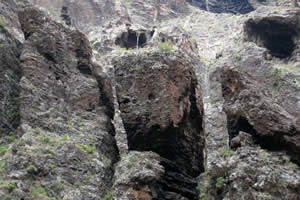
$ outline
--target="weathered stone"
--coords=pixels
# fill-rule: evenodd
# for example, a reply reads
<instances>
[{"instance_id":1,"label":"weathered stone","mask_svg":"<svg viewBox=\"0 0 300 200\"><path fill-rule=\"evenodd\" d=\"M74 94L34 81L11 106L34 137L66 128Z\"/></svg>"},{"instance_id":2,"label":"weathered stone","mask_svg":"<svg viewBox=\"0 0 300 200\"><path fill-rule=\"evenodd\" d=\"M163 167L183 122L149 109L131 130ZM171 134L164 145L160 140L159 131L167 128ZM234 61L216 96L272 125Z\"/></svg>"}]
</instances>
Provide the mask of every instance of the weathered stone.
<instances>
[{"instance_id":1,"label":"weathered stone","mask_svg":"<svg viewBox=\"0 0 300 200\"><path fill-rule=\"evenodd\" d=\"M299 129L300 125L299 13L294 0L248 0L241 1L197 0L118 0L114 1L98 0L30 0L41 9L36 10L25 0L5 0L0 2L0 45L4 45L0 52L0 117L1 132L0 151L0 199L45 199L84 200L95 199L167 200L230 199L299 199ZM20 103L19 121L9 115L13 109L16 95ZM76 29L77 27L88 35L88 39ZM49 16L60 22L50 21ZM242 16L254 9L257 11Z\"/></svg>"},{"instance_id":2,"label":"weathered stone","mask_svg":"<svg viewBox=\"0 0 300 200\"><path fill-rule=\"evenodd\" d=\"M188 0L191 4L199 7L207 11L218 13L235 13L235 14L239 13L243 14L248 13L254 10L254 9L250 3L249 4L248 0Z\"/></svg>"},{"instance_id":3,"label":"weathered stone","mask_svg":"<svg viewBox=\"0 0 300 200\"><path fill-rule=\"evenodd\" d=\"M11 182L10 177L15 176L13 183L17 186L10 192L9 197L13 198L18 197L25 199L75 198L86 199L101 199L110 186L113 173L112 164L117 161L118 157L115 141L112 135L113 131L110 124L110 120L99 105L100 94L97 81L91 74L93 67L99 67L91 62L92 52L88 41L84 35L78 31L72 31L51 20L41 12L32 8L26 8L19 12L19 19L26 38L20 59L21 63L22 75L20 83L20 114L21 122L19 130L20 139L12 145L6 156L1 162L5 163L1 172L1 177L4 181ZM1 198L5 199L5 190L1 187ZM16 172L23 173L16 176Z\"/></svg>"},{"instance_id":4,"label":"weathered stone","mask_svg":"<svg viewBox=\"0 0 300 200\"><path fill-rule=\"evenodd\" d=\"M123 156L121 160L116 167L115 172L115 181L113 186L114 196L117 199L131 200L144 199L146 200L151 199L157 199L157 183L161 178L164 173L164 168L160 164L160 156L155 153L151 152L140 152L132 151Z\"/></svg>"},{"instance_id":5,"label":"weathered stone","mask_svg":"<svg viewBox=\"0 0 300 200\"><path fill-rule=\"evenodd\" d=\"M177 168L180 168L174 173L183 173L183 177L187 174L193 177L197 176L203 169L202 163L203 157L202 151L203 147L203 139L201 135L202 127L202 106L199 94L197 91L197 81L192 67L196 65L197 59L178 53L165 53L160 51L153 53L147 53L143 55L128 55L115 60L114 64L115 68L116 84L117 96L123 121L127 135L129 150L149 151L153 151L174 163L175 167L169 167L170 172ZM177 187L176 184L170 188ZM171 177L167 174L166 178ZM164 167L168 166L163 164Z\"/></svg>"},{"instance_id":6,"label":"weathered stone","mask_svg":"<svg viewBox=\"0 0 300 200\"><path fill-rule=\"evenodd\" d=\"M281 9L281 10L276 12L272 12L269 8L263 7L257 10L254 15L252 15L250 19L247 20L244 26L245 37L247 41L255 42L259 46L267 48L272 56L278 57L280 58L293 57L297 58L299 54L299 40L300 31L299 24L300 14L300 10Z\"/></svg>"}]
</instances>

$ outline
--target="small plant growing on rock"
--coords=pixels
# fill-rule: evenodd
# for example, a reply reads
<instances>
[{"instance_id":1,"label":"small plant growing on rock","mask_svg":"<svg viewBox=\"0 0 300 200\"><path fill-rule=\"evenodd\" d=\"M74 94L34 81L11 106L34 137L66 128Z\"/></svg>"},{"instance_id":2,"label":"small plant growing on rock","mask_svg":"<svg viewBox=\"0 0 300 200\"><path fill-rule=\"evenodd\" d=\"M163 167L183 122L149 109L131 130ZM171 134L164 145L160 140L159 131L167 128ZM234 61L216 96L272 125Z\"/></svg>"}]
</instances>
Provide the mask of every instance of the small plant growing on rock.
<instances>
[{"instance_id":1,"label":"small plant growing on rock","mask_svg":"<svg viewBox=\"0 0 300 200\"><path fill-rule=\"evenodd\" d=\"M9 183L8 186L8 190L10 194L15 188L17 186L13 183Z\"/></svg>"},{"instance_id":2,"label":"small plant growing on rock","mask_svg":"<svg viewBox=\"0 0 300 200\"><path fill-rule=\"evenodd\" d=\"M152 162L148 160L146 162L146 168L148 169L152 169L153 165L152 167Z\"/></svg>"},{"instance_id":3,"label":"small plant growing on rock","mask_svg":"<svg viewBox=\"0 0 300 200\"><path fill-rule=\"evenodd\" d=\"M90 154L92 154L96 149L96 147L94 146L81 144L80 147L81 150Z\"/></svg>"},{"instance_id":4,"label":"small plant growing on rock","mask_svg":"<svg viewBox=\"0 0 300 200\"><path fill-rule=\"evenodd\" d=\"M81 182L79 181L77 181L73 184L77 187L80 187L81 186Z\"/></svg>"},{"instance_id":5,"label":"small plant growing on rock","mask_svg":"<svg viewBox=\"0 0 300 200\"><path fill-rule=\"evenodd\" d=\"M287 163L287 166L292 169L297 169L298 167L298 165L290 161L290 162Z\"/></svg>"},{"instance_id":6,"label":"small plant growing on rock","mask_svg":"<svg viewBox=\"0 0 300 200\"><path fill-rule=\"evenodd\" d=\"M134 155L130 157L129 160L128 164L129 168L134 167L132 166L136 166L135 165L138 161L138 157Z\"/></svg>"},{"instance_id":7,"label":"small plant growing on rock","mask_svg":"<svg viewBox=\"0 0 300 200\"><path fill-rule=\"evenodd\" d=\"M47 194L46 190L42 187L31 187L30 190L30 194L33 199L37 199L50 200L54 200L57 198L50 198Z\"/></svg>"},{"instance_id":8,"label":"small plant growing on rock","mask_svg":"<svg viewBox=\"0 0 300 200\"><path fill-rule=\"evenodd\" d=\"M104 197L104 200L113 200L113 190L109 190Z\"/></svg>"},{"instance_id":9,"label":"small plant growing on rock","mask_svg":"<svg viewBox=\"0 0 300 200\"><path fill-rule=\"evenodd\" d=\"M0 17L0 25L5 25L6 22L4 18L2 17Z\"/></svg>"},{"instance_id":10,"label":"small plant growing on rock","mask_svg":"<svg viewBox=\"0 0 300 200\"><path fill-rule=\"evenodd\" d=\"M52 186L55 192L59 193L65 189L65 185L59 180L54 180L53 182L53 186Z\"/></svg>"},{"instance_id":11,"label":"small plant growing on rock","mask_svg":"<svg viewBox=\"0 0 300 200\"><path fill-rule=\"evenodd\" d=\"M2 156L8 151L8 147L10 146L6 145L1 145L0 148L0 156Z\"/></svg>"},{"instance_id":12,"label":"small plant growing on rock","mask_svg":"<svg viewBox=\"0 0 300 200\"><path fill-rule=\"evenodd\" d=\"M199 196L199 200L206 200L207 198L206 194L204 193L200 193Z\"/></svg>"},{"instance_id":13,"label":"small plant growing on rock","mask_svg":"<svg viewBox=\"0 0 300 200\"><path fill-rule=\"evenodd\" d=\"M38 170L34 165L30 165L25 169L28 174L33 174L37 172Z\"/></svg>"},{"instance_id":14,"label":"small plant growing on rock","mask_svg":"<svg viewBox=\"0 0 300 200\"><path fill-rule=\"evenodd\" d=\"M159 47L161 51L168 52L170 52L174 50L173 45L167 42L162 42L164 43L161 43Z\"/></svg>"},{"instance_id":15,"label":"small plant growing on rock","mask_svg":"<svg viewBox=\"0 0 300 200\"><path fill-rule=\"evenodd\" d=\"M122 0L123 5L128 8L131 6L131 0Z\"/></svg>"},{"instance_id":16,"label":"small plant growing on rock","mask_svg":"<svg viewBox=\"0 0 300 200\"><path fill-rule=\"evenodd\" d=\"M225 183L225 179L222 177L218 177L216 180L216 185L215 185L217 189L219 189L223 188Z\"/></svg>"},{"instance_id":17,"label":"small plant growing on rock","mask_svg":"<svg viewBox=\"0 0 300 200\"><path fill-rule=\"evenodd\" d=\"M230 156L234 154L234 150L233 152L230 148L226 147L224 147L219 150L219 151L224 158L230 157Z\"/></svg>"},{"instance_id":18,"label":"small plant growing on rock","mask_svg":"<svg viewBox=\"0 0 300 200\"><path fill-rule=\"evenodd\" d=\"M15 183L9 182L5 180L1 180L0 178L0 188L4 188L7 189L10 194L13 190L14 190L16 186Z\"/></svg>"},{"instance_id":19,"label":"small plant growing on rock","mask_svg":"<svg viewBox=\"0 0 300 200\"><path fill-rule=\"evenodd\" d=\"M13 143L16 138L16 136L14 132L11 132L10 134L4 137L8 144L9 142L9 144Z\"/></svg>"}]
</instances>

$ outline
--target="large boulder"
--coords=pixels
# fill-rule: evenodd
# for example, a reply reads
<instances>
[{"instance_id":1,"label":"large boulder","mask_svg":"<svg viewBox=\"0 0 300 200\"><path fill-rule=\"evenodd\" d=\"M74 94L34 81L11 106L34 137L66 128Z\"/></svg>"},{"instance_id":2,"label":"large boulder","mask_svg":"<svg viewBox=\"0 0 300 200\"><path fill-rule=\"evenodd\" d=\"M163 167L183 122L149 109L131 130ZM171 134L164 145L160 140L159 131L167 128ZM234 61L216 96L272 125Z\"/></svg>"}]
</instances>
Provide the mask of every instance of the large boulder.
<instances>
[{"instance_id":1,"label":"large boulder","mask_svg":"<svg viewBox=\"0 0 300 200\"><path fill-rule=\"evenodd\" d=\"M114 60L115 75L117 96L122 117L127 135L129 150L148 151L153 151L159 154L163 158L162 165L167 169L164 177L160 180L160 184L164 186L162 190L159 194L161 199L167 199L168 196L182 196L186 198L194 199L198 196L195 190L196 184L193 180L203 169L203 151L204 144L202 133L202 113L203 111L199 88L195 74L194 69L199 64L198 59L182 52L162 51L148 52L141 54L127 54Z\"/></svg>"}]
</instances>

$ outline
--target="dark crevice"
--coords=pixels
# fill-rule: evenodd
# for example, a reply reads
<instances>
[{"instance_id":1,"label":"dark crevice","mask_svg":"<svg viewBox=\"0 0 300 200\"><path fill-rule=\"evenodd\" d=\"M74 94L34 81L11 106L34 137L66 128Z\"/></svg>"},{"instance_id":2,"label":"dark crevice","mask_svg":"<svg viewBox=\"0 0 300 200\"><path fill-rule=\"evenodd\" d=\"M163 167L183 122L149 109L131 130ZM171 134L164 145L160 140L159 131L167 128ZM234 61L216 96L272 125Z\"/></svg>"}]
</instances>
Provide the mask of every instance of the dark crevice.
<instances>
[{"instance_id":1,"label":"dark crevice","mask_svg":"<svg viewBox=\"0 0 300 200\"><path fill-rule=\"evenodd\" d=\"M0 143L3 142L2 138L9 135L16 137L16 131L20 124L20 85L19 85L22 74L20 63L20 56L22 51L23 45L12 36L4 27L0 26L0 34L5 35L6 39L4 40L0 40L0 103Z\"/></svg>"},{"instance_id":2,"label":"dark crevice","mask_svg":"<svg viewBox=\"0 0 300 200\"><path fill-rule=\"evenodd\" d=\"M154 100L155 99L155 95L152 93L151 92L148 96L149 101L150 100Z\"/></svg>"},{"instance_id":3,"label":"dark crevice","mask_svg":"<svg viewBox=\"0 0 300 200\"><path fill-rule=\"evenodd\" d=\"M66 25L70 26L72 25L72 21L70 16L69 13L68 8L67 6L63 6L61 10L61 16L60 16L62 20L66 23Z\"/></svg>"},{"instance_id":4,"label":"dark crevice","mask_svg":"<svg viewBox=\"0 0 300 200\"><path fill-rule=\"evenodd\" d=\"M230 142L234 137L238 136L240 131L242 131L250 134L254 136L255 134L256 136L256 132L253 127L253 126L249 124L249 123L246 118L240 117L230 117L226 120L228 121L228 125L227 127L228 129Z\"/></svg>"},{"instance_id":5,"label":"dark crevice","mask_svg":"<svg viewBox=\"0 0 300 200\"><path fill-rule=\"evenodd\" d=\"M198 192L195 188L197 187L197 182L195 178L184 173L179 169L177 165L170 161L170 160L162 158L161 164L164 166L166 172L159 182L158 193L159 200L160 199L177 199L178 194L183 197L185 197L191 200L197 200Z\"/></svg>"},{"instance_id":6,"label":"dark crevice","mask_svg":"<svg viewBox=\"0 0 300 200\"><path fill-rule=\"evenodd\" d=\"M106 121L106 125L109 134L106 134L107 139L102 141L106 141L105 144L99 144L97 145L97 149L101 152L107 152L108 154L109 155L104 155L104 157L112 159L111 160L110 169L110 173L105 173L109 174L107 187L107 191L104 192L109 193L114 183L114 179L113 178L115 173L115 169L116 163L120 161L121 157L118 146L117 145L116 134L116 130L114 125L113 122L115 110L114 105L112 98L113 94L111 93L113 92L111 82L111 77L103 76L95 76L95 74L91 73L95 78L97 80L99 91L100 96L99 99L99 106L103 106L105 114L110 118ZM108 151L107 147L113 149L113 151ZM103 157L103 153L102 154Z\"/></svg>"},{"instance_id":7,"label":"dark crevice","mask_svg":"<svg viewBox=\"0 0 300 200\"><path fill-rule=\"evenodd\" d=\"M292 161L299 165L300 165L298 153L292 148L294 147L289 144L288 144L284 138L284 133L275 132L271 135L273 136L267 135L265 135L261 133L258 133L253 126L249 123L247 119L241 116L235 116L229 115L227 116L228 124L228 130L230 141L230 145L233 138L239 135L240 131L246 132L247 133L251 135L254 142L254 144L259 145L260 147L269 151L277 152L282 151L286 151L290 156Z\"/></svg>"},{"instance_id":8,"label":"dark crevice","mask_svg":"<svg viewBox=\"0 0 300 200\"><path fill-rule=\"evenodd\" d=\"M162 129L158 124L151 127L148 132L143 132L142 121L136 120L134 124L124 124L127 133L129 150L146 151L152 151L158 153L162 158L161 164L165 169L165 173L158 183L157 187L158 197L159 200L172 199L179 199L179 197L184 197L191 200L197 200L198 197L196 177L204 171L202 150L204 147L204 142L201 135L202 131L202 116L196 105L196 99L194 89L192 89L193 93L190 97L190 102L191 104L189 113L185 113L183 120L178 126L174 127L172 123L168 128ZM151 92L148 96L151 100L154 96Z\"/></svg>"},{"instance_id":9,"label":"dark crevice","mask_svg":"<svg viewBox=\"0 0 300 200\"><path fill-rule=\"evenodd\" d=\"M78 66L77 67L79 71L83 74L90 75L92 75L92 72L89 65L78 63Z\"/></svg>"},{"instance_id":10,"label":"dark crevice","mask_svg":"<svg viewBox=\"0 0 300 200\"><path fill-rule=\"evenodd\" d=\"M290 57L293 52L295 48L295 44L294 40L297 35L297 33L292 25L283 23L279 20L271 19L264 19L257 23L251 20L248 21L245 25L245 29L248 41L255 42L259 46L264 47L268 49L271 55L279 58L283 58Z\"/></svg>"},{"instance_id":11,"label":"dark crevice","mask_svg":"<svg viewBox=\"0 0 300 200\"><path fill-rule=\"evenodd\" d=\"M142 32L140 33L136 31L130 30L126 31L128 32L124 32L116 39L115 44L121 47L121 48L132 49L139 48L143 48L147 43L147 34L146 32ZM155 33L151 32L149 33L149 37L154 34Z\"/></svg>"},{"instance_id":12,"label":"dark crevice","mask_svg":"<svg viewBox=\"0 0 300 200\"><path fill-rule=\"evenodd\" d=\"M113 119L115 111L112 94L112 88L107 88L110 87L110 81L106 78L100 77L102 78L96 78L97 80L100 93L100 99L99 104L105 108L105 113L112 119Z\"/></svg>"}]
</instances>

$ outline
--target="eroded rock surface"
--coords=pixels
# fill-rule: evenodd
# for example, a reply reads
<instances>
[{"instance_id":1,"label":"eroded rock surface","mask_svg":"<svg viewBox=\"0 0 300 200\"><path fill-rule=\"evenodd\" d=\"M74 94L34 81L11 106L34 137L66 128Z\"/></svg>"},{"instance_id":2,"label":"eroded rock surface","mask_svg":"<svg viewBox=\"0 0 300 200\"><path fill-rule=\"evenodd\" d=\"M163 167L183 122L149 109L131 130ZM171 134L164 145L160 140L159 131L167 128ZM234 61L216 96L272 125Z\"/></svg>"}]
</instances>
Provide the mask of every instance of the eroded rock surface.
<instances>
[{"instance_id":1,"label":"eroded rock surface","mask_svg":"<svg viewBox=\"0 0 300 200\"><path fill-rule=\"evenodd\" d=\"M243 14L248 13L254 10L254 9L250 3L249 4L248 0L189 0L189 2L193 5L198 6L203 9L211 12L220 13L239 13Z\"/></svg>"},{"instance_id":2,"label":"eroded rock surface","mask_svg":"<svg viewBox=\"0 0 300 200\"><path fill-rule=\"evenodd\" d=\"M117 87L117 96L120 107L121 114L127 135L129 150L148 151L153 151L159 154L162 158L167 159L161 163L165 168L166 172L164 178L161 182L163 191L159 195L159 199L165 199L169 192L178 193L187 198L194 199L197 195L192 186L185 188L180 188L186 185L193 185L188 179L195 177L203 170L203 152L204 142L202 134L202 115L203 109L199 91L197 91L197 80L193 71L193 67L197 66L197 59L181 54L156 52L158 53L147 53L138 56L132 55L121 57L114 62ZM184 180L187 179L186 184Z\"/></svg>"},{"instance_id":3,"label":"eroded rock surface","mask_svg":"<svg viewBox=\"0 0 300 200\"><path fill-rule=\"evenodd\" d=\"M299 10L295 0L245 0L241 1L197 0L118 0L114 1L98 0L31 0L36 9L25 0L0 2L0 187L0 199L27 200L71 200L193 200L276 199L299 200L300 129Z\"/></svg>"},{"instance_id":4,"label":"eroded rock surface","mask_svg":"<svg viewBox=\"0 0 300 200\"><path fill-rule=\"evenodd\" d=\"M246 40L253 42L260 46L268 49L271 55L280 58L292 57L294 56L296 60L299 56L299 42L300 32L299 26L300 10L285 10L283 9L274 13L270 13L270 11L263 7L258 10L245 24L245 30Z\"/></svg>"},{"instance_id":5,"label":"eroded rock surface","mask_svg":"<svg viewBox=\"0 0 300 200\"><path fill-rule=\"evenodd\" d=\"M93 67L98 67L91 62L91 50L87 38L78 31L72 31L51 20L40 11L30 8L25 8L18 12L20 23L26 39L24 43L22 53L20 57L22 74L20 82L20 127L18 131L20 138L11 145L2 160L1 177L3 184L1 188L1 199L101 199L111 183L113 172L111 166L118 158L115 141L112 135L113 131L110 126L110 120L104 113L99 105L99 99L100 95L97 81L91 74Z\"/></svg>"}]
</instances>

